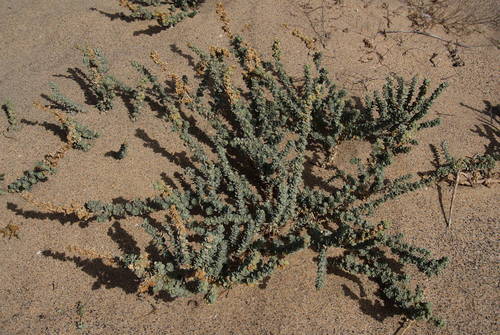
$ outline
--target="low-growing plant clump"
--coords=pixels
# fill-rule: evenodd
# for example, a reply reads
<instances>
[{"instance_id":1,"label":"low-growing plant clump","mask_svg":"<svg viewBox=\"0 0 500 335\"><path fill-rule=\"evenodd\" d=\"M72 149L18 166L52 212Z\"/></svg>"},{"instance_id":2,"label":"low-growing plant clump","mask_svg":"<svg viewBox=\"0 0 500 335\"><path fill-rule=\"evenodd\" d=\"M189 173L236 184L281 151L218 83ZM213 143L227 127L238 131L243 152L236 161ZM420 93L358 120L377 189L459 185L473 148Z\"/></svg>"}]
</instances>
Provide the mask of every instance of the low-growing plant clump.
<instances>
[{"instance_id":1,"label":"low-growing plant clump","mask_svg":"<svg viewBox=\"0 0 500 335\"><path fill-rule=\"evenodd\" d=\"M110 75L107 62L99 49L84 49L84 62L88 70L88 85L94 95L96 107L102 111L111 110L116 96L132 103L132 119L137 118L147 105L159 106L160 114L189 149L191 165L183 170L184 187L175 189L158 182L156 196L115 203L91 200L80 206L63 207L40 202L23 192L23 199L49 211L76 216L79 220L104 222L134 216L145 217L142 227L151 235L151 254L129 253L116 259L115 263L132 270L141 281L139 292L167 293L172 298L203 294L209 302L215 302L221 291L238 285L259 283L287 264L287 255L309 248L316 253L317 271L315 286L321 289L331 268L368 278L378 284L380 296L391 306L412 320L429 320L441 326L442 321L433 315L430 303L425 300L422 288L411 283L408 266L430 277L439 273L448 263L447 257L433 258L427 249L407 244L403 235L391 233L388 221L372 222L370 217L376 209L390 200L444 179L465 169L487 173L492 170L498 157L482 156L470 161L452 159L446 151L446 162L435 171L419 176L408 174L390 178L388 169L394 161L416 147L418 132L439 125L439 119L424 121L433 103L447 86L443 83L430 92L430 81L414 78L407 82L402 78L388 79L382 90L367 97L361 107L348 98L346 93L330 81L328 72L321 62L321 53L313 51L313 65L304 66L304 83L296 84L283 66L279 42L273 43L271 59L266 60L240 36L232 33L223 7L219 4L218 13L231 48L213 47L206 51L190 46L199 59L196 68L199 81L196 89L187 77L172 74L156 52L150 56L169 79L166 83L145 66L135 62L133 66L143 77L135 87L127 86ZM68 148L89 149L84 143L96 136L56 113L68 133L66 146L55 155L47 155L45 161L7 188L12 193L29 191L33 185L49 178L57 161ZM346 141L369 143L371 149L367 157L352 157L350 169L343 168L336 155ZM305 165L317 163L317 157L324 157L321 166L327 188L311 187L305 177ZM212 128L214 134L202 141L195 135L192 114ZM145 6L167 3L198 5L201 1L121 1L127 5ZM159 223L148 218L154 212L165 212L164 221ZM126 146L120 150L125 156Z\"/></svg>"},{"instance_id":2,"label":"low-growing plant clump","mask_svg":"<svg viewBox=\"0 0 500 335\"><path fill-rule=\"evenodd\" d=\"M6 119L7 117L8 126L4 132L3 131L4 136L8 136L14 132L18 131L20 128L19 121L17 118L12 102L8 101L5 102L5 103L1 105L1 109L5 114Z\"/></svg>"},{"instance_id":3,"label":"low-growing plant clump","mask_svg":"<svg viewBox=\"0 0 500 335\"><path fill-rule=\"evenodd\" d=\"M124 14L125 17L131 20L141 20L148 21L155 20L159 27L167 29L173 27L186 18L192 18L198 13L197 9L205 0L119 0L120 6L128 9L129 14Z\"/></svg>"}]
</instances>

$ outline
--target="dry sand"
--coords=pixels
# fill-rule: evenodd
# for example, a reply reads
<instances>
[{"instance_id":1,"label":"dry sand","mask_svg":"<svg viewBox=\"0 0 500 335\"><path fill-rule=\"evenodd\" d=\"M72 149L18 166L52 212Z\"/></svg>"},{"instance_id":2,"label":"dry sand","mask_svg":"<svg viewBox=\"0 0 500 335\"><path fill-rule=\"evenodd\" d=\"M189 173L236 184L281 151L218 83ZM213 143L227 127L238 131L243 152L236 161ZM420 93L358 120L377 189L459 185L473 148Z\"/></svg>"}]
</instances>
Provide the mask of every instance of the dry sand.
<instances>
[{"instance_id":1,"label":"dry sand","mask_svg":"<svg viewBox=\"0 0 500 335\"><path fill-rule=\"evenodd\" d=\"M150 296L139 297L133 292L138 285L126 270L111 269L100 261L81 258L66 261L41 255L40 251L67 252L68 245L89 248L102 254L114 255L146 246L147 237L136 219L91 224L87 227L41 212L15 195L0 196L0 224L14 223L20 226L19 239L0 239L0 334L391 334L398 329L401 317L392 314L374 294L375 285L365 280L336 273L328 275L325 287L319 291L314 289L315 266L309 250L290 257L290 266L272 276L265 287L239 287L222 296L216 305L207 305L200 299L156 300ZM487 26L468 36L449 35L439 26L429 29L430 33L474 47L457 49L465 66L453 67L445 41L415 34L376 34L380 29L411 30L406 3L394 0L372 1L226 0L224 4L231 18L231 27L242 34L264 54L268 54L272 41L277 38L283 42L286 62L294 72L310 60L301 44L282 27L283 23L316 37L330 35L324 42L326 61L334 80L357 97L381 86L388 75L395 72L408 78L416 74L430 78L435 86L444 79L451 85L434 105L431 114L442 118L443 126L423 131L421 145L397 164L398 171L418 171L430 168L432 157L429 144L447 140L454 155L470 155L498 145L498 118L491 123L485 112L485 101L498 105L500 57L498 48L491 41L500 39L499 32ZM121 78L136 79L129 62L135 60L151 66L148 53L156 49L177 73L193 73L188 43L204 48L210 45L227 45L215 16L215 1L208 0L198 15L171 29L157 32L145 22L127 23L113 15L121 10L113 0L1 0L0 99L10 99L16 106L19 118L27 121L13 139L0 136L0 169L9 183L48 153L58 148L61 142L52 125L56 123L52 117L32 106L33 101L46 102L40 95L49 93L48 82L55 81L66 95L83 104L86 98L78 83L71 79L69 69L81 66L81 55L74 45L100 47L108 57L114 73ZM437 257L448 255L452 262L441 276L429 279L419 278L436 312L447 320L448 327L439 329L425 323L416 323L404 334L483 335L499 333L498 255L499 201L498 186L460 187L456 201L453 227L447 230L442 208L448 208L452 188L443 184L441 188L428 188L393 201L377 214L394 222L393 231L406 233L407 241L429 248ZM129 122L126 107L118 103L114 110L102 115L96 110L77 118L102 134L89 153L72 151L60 162L59 173L48 182L34 188L33 194L39 199L59 204L80 203L90 199L109 200L119 197L128 199L155 193L150 185L164 174L171 177L178 168L172 155L184 151L178 139L152 114L145 114L135 123ZM124 140L129 144L129 156L121 162L105 156L106 152L117 149ZM308 2L313 7L330 3L332 7L307 14L300 5ZM77 314L78 302L85 306L81 317ZM7 120L1 116L0 129L7 127ZM79 321L84 330L77 330Z\"/></svg>"}]
</instances>

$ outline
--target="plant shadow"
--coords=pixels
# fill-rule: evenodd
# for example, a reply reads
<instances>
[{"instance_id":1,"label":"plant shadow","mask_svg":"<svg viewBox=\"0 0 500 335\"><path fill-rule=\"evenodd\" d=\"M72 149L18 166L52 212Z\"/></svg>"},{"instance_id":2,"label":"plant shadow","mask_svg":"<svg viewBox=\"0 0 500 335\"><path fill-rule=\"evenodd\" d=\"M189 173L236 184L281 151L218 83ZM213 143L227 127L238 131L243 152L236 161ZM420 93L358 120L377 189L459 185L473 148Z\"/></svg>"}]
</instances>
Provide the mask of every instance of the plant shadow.
<instances>
[{"instance_id":1,"label":"plant shadow","mask_svg":"<svg viewBox=\"0 0 500 335\"><path fill-rule=\"evenodd\" d=\"M108 18L112 21L117 20L121 20L128 23L136 21L135 20L135 19L126 15L123 13L110 13L99 9L94 7L89 8L90 11L98 12L100 14Z\"/></svg>"},{"instance_id":2,"label":"plant shadow","mask_svg":"<svg viewBox=\"0 0 500 335\"><path fill-rule=\"evenodd\" d=\"M91 79L80 68L75 67L67 69L68 74L66 75L58 74L60 75L54 75L54 77L70 79L77 83L84 95L85 99L85 104L93 106L97 104L98 100L90 88ZM46 95L42 95L45 99L49 100Z\"/></svg>"},{"instance_id":3,"label":"plant shadow","mask_svg":"<svg viewBox=\"0 0 500 335\"><path fill-rule=\"evenodd\" d=\"M108 18L112 21L119 20L129 23L134 22L140 20L133 17L127 15L123 13L111 13L98 9L92 6L89 10L97 12L102 15ZM149 25L147 29L139 30L133 32L133 36L137 36L144 35L153 36L163 31L168 29L168 27L164 27L159 25Z\"/></svg>"},{"instance_id":4,"label":"plant shadow","mask_svg":"<svg viewBox=\"0 0 500 335\"><path fill-rule=\"evenodd\" d=\"M478 119L481 123L481 125L474 125L474 129L470 130L481 137L486 138L489 142L485 147L485 153L491 155L500 155L500 130L498 126L500 123L500 104L494 105L488 100L483 100L484 107L482 109L473 107L468 105L464 103L460 103L460 105L469 109L481 115Z\"/></svg>"},{"instance_id":5,"label":"plant shadow","mask_svg":"<svg viewBox=\"0 0 500 335\"><path fill-rule=\"evenodd\" d=\"M87 222L82 221L76 217L76 215L72 214L50 213L32 210L26 210L14 203L8 201L7 205L7 209L15 213L15 215L25 217L23 218L27 219L48 220L57 221L64 225L69 223L70 224L78 223L81 228L84 228L88 226Z\"/></svg>"},{"instance_id":6,"label":"plant shadow","mask_svg":"<svg viewBox=\"0 0 500 335\"><path fill-rule=\"evenodd\" d=\"M137 292L140 281L130 269L121 265L118 256L111 259L97 257L93 258L87 258L87 255L79 256L70 256L63 252L48 250L44 250L42 253L43 256L52 258L59 261L66 262L72 262L84 272L96 279L92 286L93 291L103 287L108 289L115 288L121 288L126 294L133 294ZM121 226L119 222L115 222L108 230L108 236L117 244L119 249L125 254L130 253L137 253L140 251L134 238Z\"/></svg>"},{"instance_id":7,"label":"plant shadow","mask_svg":"<svg viewBox=\"0 0 500 335\"><path fill-rule=\"evenodd\" d=\"M136 131L135 136L140 139L144 142L143 147L151 149L155 153L160 155L165 158L169 161L184 169L188 167L192 169L196 169L195 168L187 154L186 151L175 153L171 153L161 146L158 140L151 138L145 130L137 127Z\"/></svg>"},{"instance_id":8,"label":"plant shadow","mask_svg":"<svg viewBox=\"0 0 500 335\"><path fill-rule=\"evenodd\" d=\"M365 314L381 322L388 318L392 317L399 314L395 308L388 306L382 304L380 300L376 299L369 299L366 291L362 283L358 277L335 267L329 265L328 269L328 273L344 278L354 283L358 288L360 294L356 294L348 285L341 284L344 295L357 302L361 311Z\"/></svg>"},{"instance_id":9,"label":"plant shadow","mask_svg":"<svg viewBox=\"0 0 500 335\"><path fill-rule=\"evenodd\" d=\"M170 50L175 53L187 60L189 66L195 68L196 64L196 63L193 56L182 51L177 45L177 44L174 43L170 45Z\"/></svg>"}]
</instances>

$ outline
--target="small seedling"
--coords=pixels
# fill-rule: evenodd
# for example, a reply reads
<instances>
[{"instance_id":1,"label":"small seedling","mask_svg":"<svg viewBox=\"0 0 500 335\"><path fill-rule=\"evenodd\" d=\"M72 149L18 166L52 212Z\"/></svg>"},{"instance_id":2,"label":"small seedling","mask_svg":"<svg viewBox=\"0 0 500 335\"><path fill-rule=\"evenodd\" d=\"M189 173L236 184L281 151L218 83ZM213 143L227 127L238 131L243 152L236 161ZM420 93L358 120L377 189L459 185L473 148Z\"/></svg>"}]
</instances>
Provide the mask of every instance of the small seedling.
<instances>
[{"instance_id":1,"label":"small seedling","mask_svg":"<svg viewBox=\"0 0 500 335\"><path fill-rule=\"evenodd\" d=\"M128 152L128 144L126 143L122 143L118 151L116 153L115 158L119 160L123 159L127 156Z\"/></svg>"},{"instance_id":2,"label":"small seedling","mask_svg":"<svg viewBox=\"0 0 500 335\"><path fill-rule=\"evenodd\" d=\"M76 321L76 329L80 331L82 331L86 328L86 324L82 321Z\"/></svg>"},{"instance_id":3,"label":"small seedling","mask_svg":"<svg viewBox=\"0 0 500 335\"><path fill-rule=\"evenodd\" d=\"M87 327L85 323L83 322L83 318L85 311L85 305L80 301L78 301L76 305L76 312L79 318L80 319L76 321L76 329L80 331L82 331Z\"/></svg>"},{"instance_id":4,"label":"small seedling","mask_svg":"<svg viewBox=\"0 0 500 335\"><path fill-rule=\"evenodd\" d=\"M20 227L14 224L10 224L12 223L9 224L3 228L0 229L0 232L5 239L6 236L9 240L13 237L17 237L15 238L19 239L19 237L18 233L20 229Z\"/></svg>"},{"instance_id":5,"label":"small seedling","mask_svg":"<svg viewBox=\"0 0 500 335\"><path fill-rule=\"evenodd\" d=\"M0 174L0 183L4 183L3 182L5 179L5 174ZM0 188L0 195L2 195L6 193L6 191L4 189Z\"/></svg>"},{"instance_id":6,"label":"small seedling","mask_svg":"<svg viewBox=\"0 0 500 335\"><path fill-rule=\"evenodd\" d=\"M465 66L465 63L460 56L458 50L458 48L453 46L452 44L448 43L447 48L447 49L449 53L449 58L451 59L453 68L454 67L458 67Z\"/></svg>"},{"instance_id":7,"label":"small seedling","mask_svg":"<svg viewBox=\"0 0 500 335\"><path fill-rule=\"evenodd\" d=\"M17 119L16 113L13 105L10 101L6 101L1 107L1 109L5 112L7 119L9 125L4 133L4 135L9 134L13 132L18 131L20 128L19 122Z\"/></svg>"}]
</instances>

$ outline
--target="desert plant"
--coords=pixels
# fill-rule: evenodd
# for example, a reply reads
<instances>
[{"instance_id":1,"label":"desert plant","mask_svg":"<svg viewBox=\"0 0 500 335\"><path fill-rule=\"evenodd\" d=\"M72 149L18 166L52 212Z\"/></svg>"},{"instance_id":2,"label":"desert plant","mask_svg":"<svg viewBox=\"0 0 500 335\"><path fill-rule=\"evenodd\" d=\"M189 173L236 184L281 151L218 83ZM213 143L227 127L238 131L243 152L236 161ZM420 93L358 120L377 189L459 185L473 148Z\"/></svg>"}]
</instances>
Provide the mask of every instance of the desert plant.
<instances>
[{"instance_id":1,"label":"desert plant","mask_svg":"<svg viewBox=\"0 0 500 335\"><path fill-rule=\"evenodd\" d=\"M8 185L9 192L18 193L31 190L32 186L40 182L48 181L48 176L56 173L56 171L53 167L49 165L44 162L38 162L32 170L25 171L23 176L19 178L15 181Z\"/></svg>"},{"instance_id":2,"label":"desert plant","mask_svg":"<svg viewBox=\"0 0 500 335\"><path fill-rule=\"evenodd\" d=\"M119 0L120 6L127 8L130 12L130 14L124 16L132 20L156 20L159 26L166 29L173 27L188 17L194 17L197 13L197 9L204 0Z\"/></svg>"},{"instance_id":3,"label":"desert plant","mask_svg":"<svg viewBox=\"0 0 500 335\"><path fill-rule=\"evenodd\" d=\"M99 135L67 117L62 113L49 107L43 106L39 104L34 104L39 108L53 114L66 132L66 143L55 152L47 154L42 161L36 163L35 167L31 170L25 171L23 176L8 185L8 191L12 193L19 193L31 190L32 186L41 182L47 181L49 176L56 174L56 168L60 159L64 157L65 153L72 148L78 149L86 151L90 148L90 144L88 140L95 138Z\"/></svg>"},{"instance_id":4,"label":"desert plant","mask_svg":"<svg viewBox=\"0 0 500 335\"><path fill-rule=\"evenodd\" d=\"M217 298L219 290L242 284L258 283L286 264L286 255L310 247L318 253L318 271L316 286L321 288L328 267L365 275L379 284L382 296L409 318L436 321L420 290L413 291L408 287L409 277L406 272L395 271L390 265L394 257L400 264L414 264L418 270L429 276L436 274L447 262L447 258L431 259L428 251L405 244L401 236L387 233L388 222L370 223L367 218L379 206L388 200L431 183L434 179L411 180L408 175L390 180L383 173L397 155L409 152L419 130L436 125L437 121L420 122L444 87L440 86L427 98L428 80L417 87L417 79L408 86L400 77L396 88L389 79L382 94L375 93L362 110L355 108L328 78L328 72L321 64L321 54L314 53L315 71L309 65L304 68L305 84L296 87L282 64L279 42L273 45L273 58L267 62L239 36L232 34L223 8L219 6L218 11L231 44L231 49L212 47L208 53L191 46L200 59L197 68L201 80L196 91L191 91L187 79L169 74L174 90L163 84L145 67L135 63L134 67L148 80L142 92L166 110L165 118L190 150L193 167L185 169L185 179L191 182L189 189L173 189L160 185L159 196L117 204L90 201L78 209L81 217L101 221L129 216L143 216L156 211L166 210L165 221L160 224L145 221L143 226L152 237L158 256L151 260L139 254L124 254L120 261L143 280L139 290L163 291L174 297L203 293L211 303ZM312 188L304 183L303 173L310 151L331 152L346 140L369 141L373 146L368 159L352 159L359 172L351 174L332 164L326 167L335 175L327 181L336 189L333 193ZM108 75L103 54L86 52L87 64L93 73L94 89L103 105L108 109L115 94L127 93L123 84ZM193 126L185 115L185 110L192 110L215 130L208 149L190 132ZM229 64L232 56L239 65L244 88L234 84L235 68ZM328 250L342 247L343 256L328 257ZM166 71L158 55L153 53L152 59ZM210 158L206 150L212 151L217 158Z\"/></svg>"},{"instance_id":5,"label":"desert plant","mask_svg":"<svg viewBox=\"0 0 500 335\"><path fill-rule=\"evenodd\" d=\"M458 158L452 156L449 151L447 142L441 142L441 148L442 154L444 157L444 161L439 164L436 174L443 178L443 179L451 175L456 175L459 173L470 174L472 179L476 181L485 180L491 177L497 161L500 160L500 153L497 151L490 154L477 154L472 157Z\"/></svg>"},{"instance_id":6,"label":"desert plant","mask_svg":"<svg viewBox=\"0 0 500 335\"><path fill-rule=\"evenodd\" d=\"M67 135L68 141L72 143L72 147L79 150L86 151L90 150L92 143L91 141L99 137L99 133L92 130L73 119L68 117L57 111L53 109L45 108L49 111L57 118Z\"/></svg>"},{"instance_id":7,"label":"desert plant","mask_svg":"<svg viewBox=\"0 0 500 335\"><path fill-rule=\"evenodd\" d=\"M4 227L5 228L0 228L0 235L1 233L3 238L7 237L9 240L13 237L17 237L15 238L19 239L19 233L20 227L16 225L12 224L9 224Z\"/></svg>"},{"instance_id":8,"label":"desert plant","mask_svg":"<svg viewBox=\"0 0 500 335\"><path fill-rule=\"evenodd\" d=\"M0 183L3 183L5 179L5 174L0 174ZM0 189L0 195L2 195L6 193L6 191L1 188Z\"/></svg>"},{"instance_id":9,"label":"desert plant","mask_svg":"<svg viewBox=\"0 0 500 335\"><path fill-rule=\"evenodd\" d=\"M80 48L83 52L83 63L87 69L86 73L82 71L83 74L82 79L86 82L90 94L97 109L103 112L113 109L113 101L118 96L128 103L130 107L129 115L130 119L135 121L140 114L145 104L145 85L148 80L147 78L142 78L135 87L131 87L116 79L110 72L108 61L99 48ZM134 62L132 65L136 66Z\"/></svg>"},{"instance_id":10,"label":"desert plant","mask_svg":"<svg viewBox=\"0 0 500 335\"><path fill-rule=\"evenodd\" d=\"M231 41L233 54L240 63L246 88L237 88L231 79L232 70L227 63L228 50L214 48L209 54L193 47L200 58L198 66L202 80L194 95L182 88L173 96L165 95L166 89L151 81L152 95L169 110L167 118L191 152L195 168L186 169L186 179L191 180L193 187L187 190L172 190L165 188L160 196L123 204L106 204L94 201L86 204L86 209L100 220L146 214L162 209L167 211L166 221L159 226L145 222L144 227L152 236L160 258L153 261L136 254L123 256L123 263L144 280L140 290L165 291L173 297L202 293L211 301L215 300L220 289L259 282L283 265L288 254L310 247L318 252L317 288L322 287L327 266L334 266L349 272L363 274L379 283L384 297L412 319L433 319L432 314L420 291L413 292L407 288L408 275L394 271L389 265L391 257L397 257L401 263L415 264L417 269L430 276L436 274L447 262L446 258L432 260L425 249L416 248L402 242L401 236L386 234L387 223L371 224L366 218L378 206L390 199L429 184L432 179L409 181L408 175L389 181L384 176L384 170L396 155L410 150L409 144L415 144L414 133L437 122L418 123L442 88L425 98L427 82L422 85L415 100L402 83L398 90L392 90L390 81L386 86L384 99L376 95L377 107L371 104L362 112L342 103L343 95L329 82L316 54L317 76L306 66L304 86L295 87L280 62L278 44L274 46L274 60L266 63L237 35ZM304 185L303 175L308 146L318 142L329 150L335 149L342 142L356 137L373 142L372 153L365 164L356 159L359 173L354 176L334 166L329 168L336 173L331 182L341 179L344 185L333 194ZM217 133L211 137L212 151L218 156L211 160L200 143L190 132L191 125L183 116L183 108L194 111L206 120ZM344 248L344 256L328 259L327 252L332 248ZM326 115L327 123L320 123L320 114Z\"/></svg>"},{"instance_id":11,"label":"desert plant","mask_svg":"<svg viewBox=\"0 0 500 335\"><path fill-rule=\"evenodd\" d=\"M119 150L116 153L116 159L120 159L119 160L123 159L127 156L128 152L128 144L126 143L122 143L120 146Z\"/></svg>"},{"instance_id":12,"label":"desert plant","mask_svg":"<svg viewBox=\"0 0 500 335\"><path fill-rule=\"evenodd\" d=\"M20 129L19 121L17 119L16 113L14 107L14 106L11 101L7 100L4 104L2 104L1 108L5 113L8 123L9 124L4 134L8 134L16 131Z\"/></svg>"},{"instance_id":13,"label":"desert plant","mask_svg":"<svg viewBox=\"0 0 500 335\"><path fill-rule=\"evenodd\" d=\"M57 84L50 82L49 86L51 90L51 95L47 98L52 102L53 102L56 107L71 114L79 113L83 113L87 112L83 106L73 101L65 96L61 93Z\"/></svg>"},{"instance_id":14,"label":"desert plant","mask_svg":"<svg viewBox=\"0 0 500 335\"><path fill-rule=\"evenodd\" d=\"M419 178L410 174L389 178L385 172L395 159L411 151L419 131L438 125L438 120L422 121L434 101L447 85L441 83L429 96L428 91L430 83L426 80L419 84L416 78L407 83L402 78L388 79L383 91L366 98L364 106L356 108L354 103L330 81L328 71L322 66L320 53L314 51L313 66L304 66L304 84L296 85L281 63L282 51L278 42L273 43L273 58L265 60L239 36L232 33L223 6L219 5L217 10L231 48L212 47L208 52L190 46L199 59L196 67L200 80L196 90L186 77L172 74L156 52L150 56L170 80L165 84L144 65L132 63L142 77L140 88L130 88L108 74L107 62L100 51L89 49L84 50L84 60L90 71L89 84L97 99L99 109L110 109L115 96L130 97L132 92L140 92L141 102L150 101L163 110L162 116L190 150L191 166L184 169L185 187L173 189L158 182L156 196L117 203L92 200L80 206L63 207L39 202L25 195L25 199L40 207L64 214L76 214L78 219L104 221L132 216L146 217L142 226L152 237L150 256L137 253L125 254L114 262L132 270L141 281L139 292L164 292L174 298L202 294L212 303L221 291L238 285L259 283L285 264L287 255L309 247L318 254L316 288L322 288L329 267L365 276L378 284L384 300L410 319L442 323L433 313L420 288L411 289L407 265L411 265L427 276L436 275L448 262L446 257L433 259L429 251L406 243L402 235L389 233L389 222L369 222L369 216L387 201L440 180L454 168L454 164ZM352 171L341 169L334 155L345 141L367 142L372 146L367 158L352 157ZM311 187L304 178L304 168L314 154L330 158L323 168L333 176L324 180L330 189ZM206 122L215 133L203 142L194 135L195 126L189 113ZM147 219L149 214L161 211L166 214L163 223ZM36 175L15 189L29 189L39 179ZM328 256L334 248L342 251L341 256ZM163 1L141 1L145 4L159 4ZM71 146L74 137L67 135Z\"/></svg>"},{"instance_id":15,"label":"desert plant","mask_svg":"<svg viewBox=\"0 0 500 335\"><path fill-rule=\"evenodd\" d=\"M101 111L107 111L113 109L113 101L117 93L120 89L127 90L124 86L111 75L109 73L109 65L107 59L102 54L100 49L85 48L83 51L83 62L88 71L87 83L96 103L96 107Z\"/></svg>"}]
</instances>

